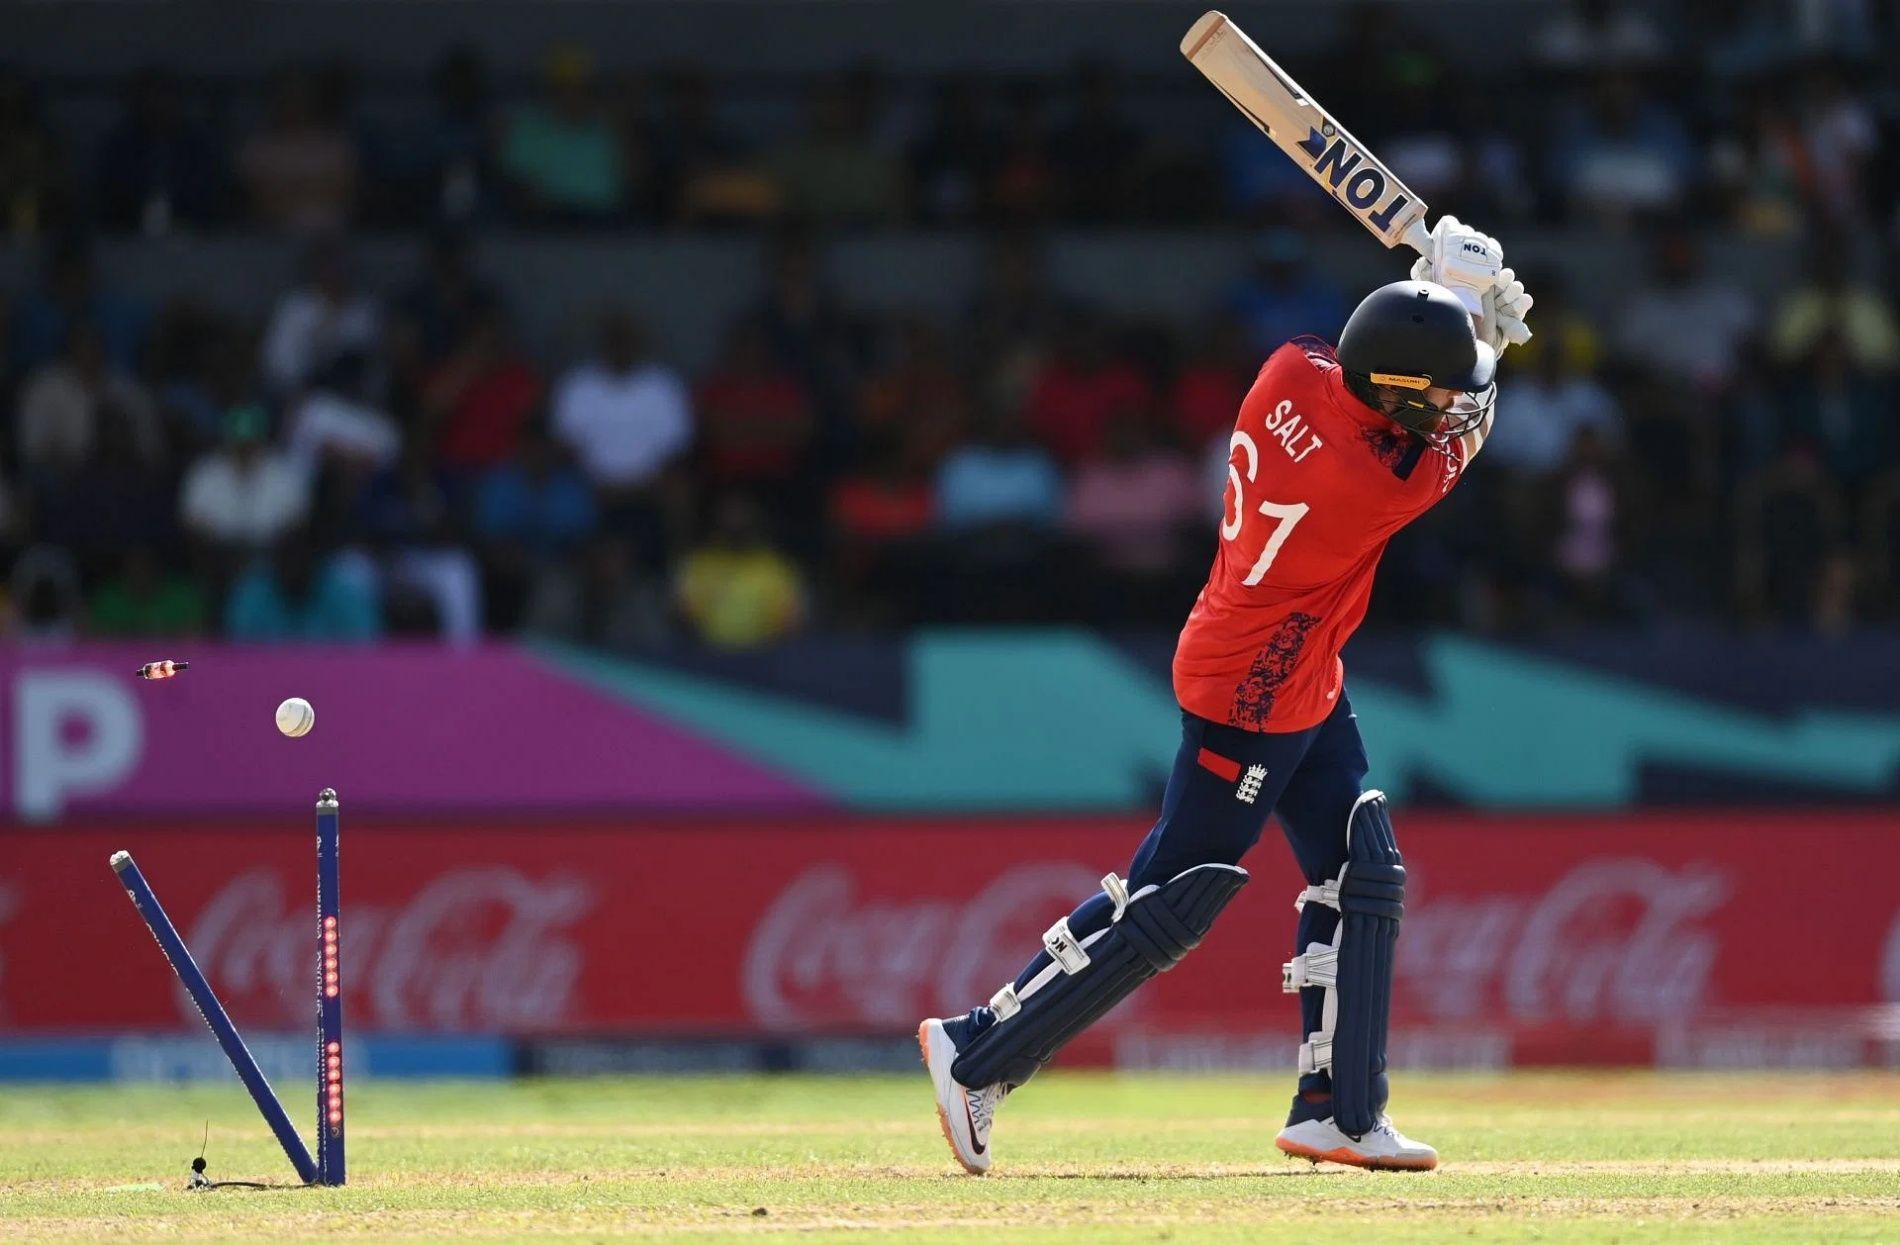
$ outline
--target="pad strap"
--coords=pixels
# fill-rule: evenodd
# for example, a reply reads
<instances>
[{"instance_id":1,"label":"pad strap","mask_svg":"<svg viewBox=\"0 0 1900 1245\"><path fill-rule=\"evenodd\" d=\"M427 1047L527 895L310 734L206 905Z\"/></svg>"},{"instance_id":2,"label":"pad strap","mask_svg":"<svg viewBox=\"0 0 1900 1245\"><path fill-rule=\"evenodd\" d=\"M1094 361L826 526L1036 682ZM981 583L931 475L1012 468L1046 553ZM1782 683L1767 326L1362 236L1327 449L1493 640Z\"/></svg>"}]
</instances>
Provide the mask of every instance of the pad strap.
<instances>
[{"instance_id":1,"label":"pad strap","mask_svg":"<svg viewBox=\"0 0 1900 1245\"><path fill-rule=\"evenodd\" d=\"M1066 1043L1156 973L1170 969L1198 945L1215 918L1249 878L1244 870L1221 863L1189 868L1163 884L1146 886L1132 893L1111 873L1102 884L1114 907L1108 926L1077 940L1066 919L1057 922L1043 937L1049 961L1028 980L1007 985L990 1000L996 1020L960 1050L951 1072L959 1084L976 1089L999 1083L1016 1086L1025 1082Z\"/></svg>"},{"instance_id":2,"label":"pad strap","mask_svg":"<svg viewBox=\"0 0 1900 1245\"><path fill-rule=\"evenodd\" d=\"M1309 944L1307 952L1292 959L1283 966L1283 993L1297 993L1302 989L1311 986L1333 989L1337 979L1338 952L1333 946L1319 943Z\"/></svg>"},{"instance_id":3,"label":"pad strap","mask_svg":"<svg viewBox=\"0 0 1900 1245\"><path fill-rule=\"evenodd\" d=\"M1294 901L1295 912L1302 912L1308 902L1318 902L1337 911L1340 907L1340 888L1350 865L1343 866L1340 875L1321 884L1307 886Z\"/></svg>"},{"instance_id":4,"label":"pad strap","mask_svg":"<svg viewBox=\"0 0 1900 1245\"><path fill-rule=\"evenodd\" d=\"M1043 936L1043 943L1046 951L1063 972L1072 975L1079 972L1089 964L1089 958L1079 941L1071 934L1066 916L1057 921Z\"/></svg>"}]
</instances>

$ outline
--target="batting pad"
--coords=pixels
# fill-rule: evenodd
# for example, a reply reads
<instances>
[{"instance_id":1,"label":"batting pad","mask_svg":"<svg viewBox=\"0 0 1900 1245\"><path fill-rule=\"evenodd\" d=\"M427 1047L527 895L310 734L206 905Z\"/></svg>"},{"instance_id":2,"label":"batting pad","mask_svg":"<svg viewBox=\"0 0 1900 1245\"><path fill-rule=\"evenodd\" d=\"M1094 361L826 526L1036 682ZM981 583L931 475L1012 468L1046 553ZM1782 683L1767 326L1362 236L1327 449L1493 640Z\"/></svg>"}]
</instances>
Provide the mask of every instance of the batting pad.
<instances>
[{"instance_id":1,"label":"batting pad","mask_svg":"<svg viewBox=\"0 0 1900 1245\"><path fill-rule=\"evenodd\" d=\"M1285 966L1284 987L1289 993L1313 985L1327 990L1322 1029L1310 1034L1301 1051L1301 1072L1330 1071L1334 1123L1340 1130L1357 1138L1373 1128L1387 1101L1386 1046L1397 939L1403 911L1405 875L1383 792L1367 791L1354 806L1348 822L1348 859L1338 878L1306 889L1298 903L1322 902L1342 913L1332 945L1314 943Z\"/></svg>"},{"instance_id":2,"label":"batting pad","mask_svg":"<svg viewBox=\"0 0 1900 1245\"><path fill-rule=\"evenodd\" d=\"M1102 886L1116 906L1109 926L1077 942L1063 919L1044 936L1053 961L1021 989L1007 984L990 1003L999 1020L961 1051L951 1069L956 1082L975 1089L1000 1082L1016 1087L1026 1082L1066 1044L1156 973L1169 970L1199 944L1222 909L1248 881L1248 873L1234 865L1208 864L1188 869L1163 884L1145 887L1130 896L1120 879L1109 874Z\"/></svg>"}]
</instances>

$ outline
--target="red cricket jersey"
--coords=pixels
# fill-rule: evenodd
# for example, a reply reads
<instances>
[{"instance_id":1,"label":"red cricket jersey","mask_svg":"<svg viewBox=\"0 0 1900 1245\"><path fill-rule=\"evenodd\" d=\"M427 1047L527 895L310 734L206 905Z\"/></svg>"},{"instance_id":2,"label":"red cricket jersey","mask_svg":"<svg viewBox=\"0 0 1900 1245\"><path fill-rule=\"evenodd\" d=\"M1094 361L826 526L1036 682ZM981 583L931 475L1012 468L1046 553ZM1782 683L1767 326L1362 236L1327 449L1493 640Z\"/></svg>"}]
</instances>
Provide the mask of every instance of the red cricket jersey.
<instances>
[{"instance_id":1,"label":"red cricket jersey","mask_svg":"<svg viewBox=\"0 0 1900 1245\"><path fill-rule=\"evenodd\" d=\"M1331 347L1316 338L1299 338L1273 352L1241 406L1230 444L1224 516L1214 565L1179 638L1173 669L1174 689L1181 706L1204 719L1257 731L1293 732L1316 726L1331 712L1343 684L1342 648L1364 617L1377 565L1390 537L1448 493L1490 425L1440 446L1409 433L1350 394Z\"/></svg>"}]
</instances>

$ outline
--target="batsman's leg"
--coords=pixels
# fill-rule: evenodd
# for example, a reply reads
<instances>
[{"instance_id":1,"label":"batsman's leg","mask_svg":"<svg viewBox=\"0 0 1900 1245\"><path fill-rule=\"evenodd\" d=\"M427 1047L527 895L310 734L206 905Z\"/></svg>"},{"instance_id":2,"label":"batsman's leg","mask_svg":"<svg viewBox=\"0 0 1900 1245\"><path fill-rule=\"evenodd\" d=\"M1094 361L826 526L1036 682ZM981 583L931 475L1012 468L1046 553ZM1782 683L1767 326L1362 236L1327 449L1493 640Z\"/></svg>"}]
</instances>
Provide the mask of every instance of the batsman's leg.
<instances>
[{"instance_id":1,"label":"batsman's leg","mask_svg":"<svg viewBox=\"0 0 1900 1245\"><path fill-rule=\"evenodd\" d=\"M1300 993L1303 1017L1299 1091L1277 1145L1286 1153L1377 1169L1428 1170L1436 1165L1436 1151L1399 1135L1387 1117L1386 1045L1396 945L1403 908L1405 873L1382 792L1363 789L1367 760L1349 704L1343 696L1282 795L1277 811L1308 885L1295 903L1300 913L1294 957L1285 967L1284 989Z\"/></svg>"},{"instance_id":2,"label":"batsman's leg","mask_svg":"<svg viewBox=\"0 0 1900 1245\"><path fill-rule=\"evenodd\" d=\"M1040 951L1017 978L963 1017L924 1020L918 1037L936 1089L943 1129L959 1162L973 1174L988 1170L990 1121L1003 1096L1029 1080L1061 1047L1157 972L1168 970L1194 948L1248 877L1237 863L1258 839L1285 777L1292 773L1314 732L1270 735L1230 728L1183 714L1183 735L1158 821L1135 855L1127 883L1111 873L1100 891L1048 930Z\"/></svg>"}]
</instances>

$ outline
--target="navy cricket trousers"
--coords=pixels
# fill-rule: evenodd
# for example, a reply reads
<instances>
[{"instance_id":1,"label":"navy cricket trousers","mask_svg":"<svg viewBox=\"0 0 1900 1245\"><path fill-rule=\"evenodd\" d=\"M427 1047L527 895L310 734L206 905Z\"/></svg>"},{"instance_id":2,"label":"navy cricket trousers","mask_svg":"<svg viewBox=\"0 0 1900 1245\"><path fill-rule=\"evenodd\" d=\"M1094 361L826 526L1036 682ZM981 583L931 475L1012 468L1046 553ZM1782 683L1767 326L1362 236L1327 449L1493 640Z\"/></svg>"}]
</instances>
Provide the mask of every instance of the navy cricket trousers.
<instances>
[{"instance_id":1,"label":"navy cricket trousers","mask_svg":"<svg viewBox=\"0 0 1900 1245\"><path fill-rule=\"evenodd\" d=\"M1333 711L1320 725L1300 732L1260 733L1229 727L1182 712L1182 741L1173 765L1159 819L1136 851L1127 879L1130 890L1164 882L1190 867L1210 863L1237 865L1260 838L1270 814L1276 814L1306 881L1315 885L1338 875L1347 858L1347 824L1368 772L1367 757L1348 698L1343 691ZM1339 914L1323 904L1307 904L1299 916L1294 952L1313 942L1331 942ZM1097 891L1068 918L1071 931L1078 940L1108 926L1114 907L1107 895ZM1302 990L1302 1039L1321 1027L1324 990ZM1051 961L1040 951L1015 983L1021 989ZM1302 1078L1301 1089L1329 1089L1328 1077L1323 1073Z\"/></svg>"}]
</instances>

